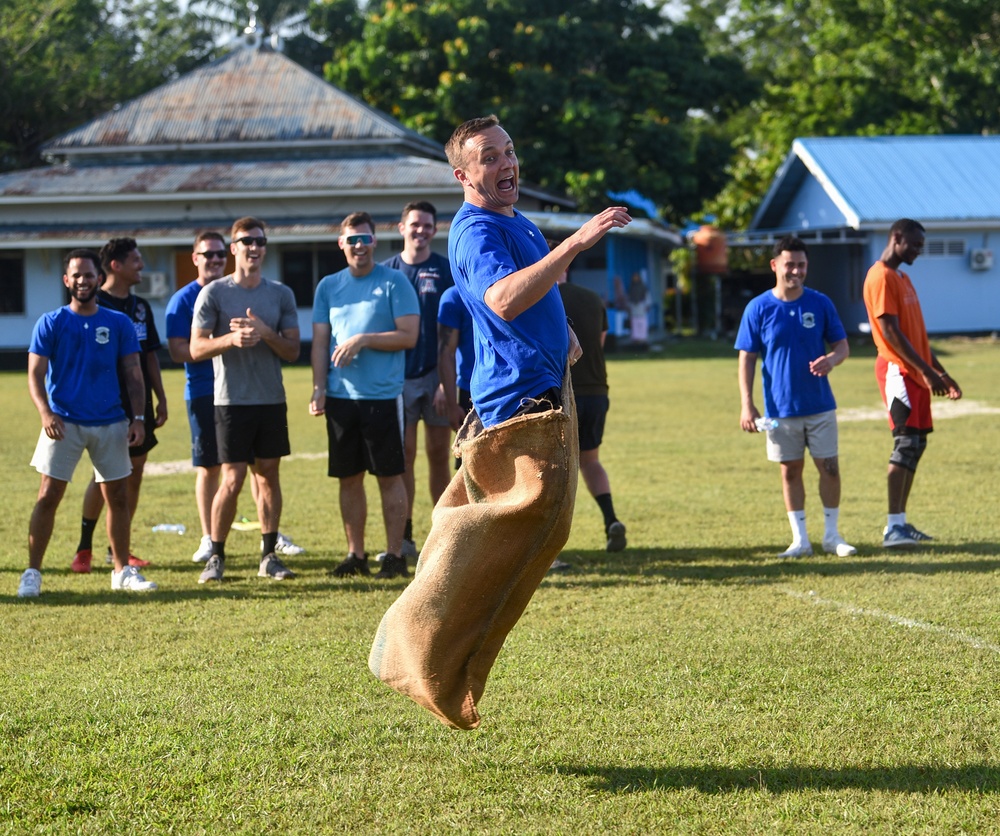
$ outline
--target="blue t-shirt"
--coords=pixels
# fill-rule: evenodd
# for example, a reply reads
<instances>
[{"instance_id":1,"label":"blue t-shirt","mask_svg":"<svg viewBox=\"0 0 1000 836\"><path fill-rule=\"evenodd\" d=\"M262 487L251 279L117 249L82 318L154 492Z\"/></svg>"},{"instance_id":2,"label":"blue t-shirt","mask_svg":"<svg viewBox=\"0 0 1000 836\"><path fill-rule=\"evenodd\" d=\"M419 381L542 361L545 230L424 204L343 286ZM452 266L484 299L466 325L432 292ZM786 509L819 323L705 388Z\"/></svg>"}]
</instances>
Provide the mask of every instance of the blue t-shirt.
<instances>
[{"instance_id":1,"label":"blue t-shirt","mask_svg":"<svg viewBox=\"0 0 1000 836\"><path fill-rule=\"evenodd\" d=\"M549 252L544 236L533 223L518 212L512 217L474 206L466 202L454 216L449 236L449 257L456 283L475 324L475 360L470 389L474 405L484 425L488 427L511 418L526 398L535 397L554 387L560 387L567 367L568 331L562 299L554 284L541 300L508 323L496 315L484 302L485 293L495 282L536 263Z\"/></svg>"},{"instance_id":2,"label":"blue t-shirt","mask_svg":"<svg viewBox=\"0 0 1000 836\"><path fill-rule=\"evenodd\" d=\"M475 346L473 322L456 286L452 285L442 294L437 316L438 324L458 330L459 340L456 354L457 388L469 391L470 389L475 356Z\"/></svg>"},{"instance_id":3,"label":"blue t-shirt","mask_svg":"<svg viewBox=\"0 0 1000 836\"><path fill-rule=\"evenodd\" d=\"M166 309L166 334L168 339L179 338L190 341L195 302L203 286L194 280L171 296ZM214 370L212 358L201 361L185 363L186 382L185 389L185 400L191 401L195 398L214 395Z\"/></svg>"},{"instance_id":4,"label":"blue t-shirt","mask_svg":"<svg viewBox=\"0 0 1000 836\"><path fill-rule=\"evenodd\" d=\"M324 277L317 286L314 299L312 323L331 325L330 356L339 343L360 333L395 331L397 318L408 315L419 315L419 305L416 292L403 273L378 264L368 275L359 278L352 275L348 268ZM329 365L326 396L354 400L380 400L397 398L402 392L404 376L404 351L385 351L363 348L346 368Z\"/></svg>"},{"instance_id":5,"label":"blue t-shirt","mask_svg":"<svg viewBox=\"0 0 1000 836\"><path fill-rule=\"evenodd\" d=\"M813 375L809 368L810 362L827 352L826 345L845 339L846 333L832 301L825 294L804 287L802 296L791 302L780 301L770 289L750 301L743 314L735 345L735 349L759 354L762 361L763 390L766 416L775 418L813 415L835 409L836 405L828 377Z\"/></svg>"},{"instance_id":6,"label":"blue t-shirt","mask_svg":"<svg viewBox=\"0 0 1000 836\"><path fill-rule=\"evenodd\" d=\"M401 255L397 255L382 263L386 267L400 271L407 277L417 294L421 318L418 340L414 348L407 350L405 356L405 379L414 379L424 376L436 368L438 351L437 336L437 317L441 296L445 290L454 285L448 260L436 253L431 253L430 258L416 265L406 264Z\"/></svg>"},{"instance_id":7,"label":"blue t-shirt","mask_svg":"<svg viewBox=\"0 0 1000 836\"><path fill-rule=\"evenodd\" d=\"M68 421L85 426L100 426L112 424L126 419L118 373L119 358L140 352L139 340L128 316L101 306L92 316L83 316L64 306L41 317L35 324L28 352L47 358L49 363L46 379L46 388L51 411Z\"/></svg>"}]
</instances>

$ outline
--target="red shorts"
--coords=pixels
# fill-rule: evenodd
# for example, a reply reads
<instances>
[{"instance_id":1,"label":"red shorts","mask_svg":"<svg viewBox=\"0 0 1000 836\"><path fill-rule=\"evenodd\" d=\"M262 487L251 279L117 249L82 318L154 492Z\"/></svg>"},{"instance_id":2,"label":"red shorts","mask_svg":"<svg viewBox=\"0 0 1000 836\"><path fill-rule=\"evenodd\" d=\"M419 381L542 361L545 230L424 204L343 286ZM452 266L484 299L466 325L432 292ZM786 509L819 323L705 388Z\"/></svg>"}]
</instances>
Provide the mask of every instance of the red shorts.
<instances>
[{"instance_id":1,"label":"red shorts","mask_svg":"<svg viewBox=\"0 0 1000 836\"><path fill-rule=\"evenodd\" d=\"M905 374L899 366L879 356L876 360L875 371L883 401L887 409L889 422L893 434L912 432L926 433L933 430L931 411L931 392Z\"/></svg>"}]
</instances>

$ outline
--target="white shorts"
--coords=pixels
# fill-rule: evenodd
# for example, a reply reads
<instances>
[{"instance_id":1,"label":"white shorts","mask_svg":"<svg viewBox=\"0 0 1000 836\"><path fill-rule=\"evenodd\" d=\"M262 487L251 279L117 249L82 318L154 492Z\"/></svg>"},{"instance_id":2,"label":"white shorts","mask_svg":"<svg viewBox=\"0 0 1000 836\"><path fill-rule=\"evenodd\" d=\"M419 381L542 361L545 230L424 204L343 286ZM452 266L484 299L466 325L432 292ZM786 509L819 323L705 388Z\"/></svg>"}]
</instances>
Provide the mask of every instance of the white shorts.
<instances>
[{"instance_id":1,"label":"white shorts","mask_svg":"<svg viewBox=\"0 0 1000 836\"><path fill-rule=\"evenodd\" d=\"M812 458L821 460L838 456L838 430L835 410L813 415L778 419L778 427L767 432L767 457L769 461L778 462L796 461L804 458L805 450L808 446Z\"/></svg>"},{"instance_id":2,"label":"white shorts","mask_svg":"<svg viewBox=\"0 0 1000 836\"><path fill-rule=\"evenodd\" d=\"M98 426L84 426L64 421L65 434L63 439L57 441L49 438L42 429L30 464L40 473L61 481L70 482L84 451L88 453L94 468L96 482L108 482L125 478L133 472L128 445L128 420L123 420L114 424Z\"/></svg>"}]
</instances>

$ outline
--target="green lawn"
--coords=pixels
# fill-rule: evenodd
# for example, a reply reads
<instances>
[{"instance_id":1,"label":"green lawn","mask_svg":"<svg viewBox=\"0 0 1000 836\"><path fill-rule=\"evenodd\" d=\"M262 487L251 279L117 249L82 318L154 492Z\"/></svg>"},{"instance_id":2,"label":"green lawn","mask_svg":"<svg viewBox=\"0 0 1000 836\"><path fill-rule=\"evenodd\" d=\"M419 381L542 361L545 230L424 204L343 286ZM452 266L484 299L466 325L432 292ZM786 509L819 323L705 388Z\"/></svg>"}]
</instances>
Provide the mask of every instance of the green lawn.
<instances>
[{"instance_id":1,"label":"green lawn","mask_svg":"<svg viewBox=\"0 0 1000 836\"><path fill-rule=\"evenodd\" d=\"M232 533L225 584L205 589L189 556L199 543L191 472L147 476L134 528L133 551L155 561L146 573L161 589L148 595L113 594L102 562L89 577L69 573L88 469L81 466L64 502L43 571L43 597L23 602L15 597L39 477L27 464L40 426L21 373L0 374L5 426L0 442L9 511L0 520L0 624L8 650L0 668L0 832L5 833L756 833L955 833L1000 831L1000 539L997 442L1000 437L1000 343L957 339L935 344L945 365L965 390L964 412L936 400L938 422L911 495L909 519L938 538L926 549L888 555L880 548L890 438L879 404L870 347L860 346L832 378L841 409L842 531L860 554L785 562L774 558L790 541L776 466L765 461L763 438L739 432L735 353L726 345L688 341L649 355L611 359L612 411L602 453L631 545L624 554L605 554L599 512L581 485L575 525L563 557L574 571L544 581L498 659L482 702L483 726L476 732L454 732L371 677L365 662L376 625L405 583L334 579L327 572L346 552L334 481L326 479L323 421L308 417L309 372L287 368L293 455L282 467L285 503L282 527L309 551L290 562L300 579L280 584L257 579L258 534ZM186 460L189 450L180 371L166 372L171 414L150 463ZM384 549L374 481L369 479L369 550ZM430 510L422 461L418 470L417 540L427 535ZM807 510L814 544L823 533L815 476L809 472ZM184 522L186 536L150 532L160 522ZM239 513L255 516L247 490Z\"/></svg>"}]
</instances>

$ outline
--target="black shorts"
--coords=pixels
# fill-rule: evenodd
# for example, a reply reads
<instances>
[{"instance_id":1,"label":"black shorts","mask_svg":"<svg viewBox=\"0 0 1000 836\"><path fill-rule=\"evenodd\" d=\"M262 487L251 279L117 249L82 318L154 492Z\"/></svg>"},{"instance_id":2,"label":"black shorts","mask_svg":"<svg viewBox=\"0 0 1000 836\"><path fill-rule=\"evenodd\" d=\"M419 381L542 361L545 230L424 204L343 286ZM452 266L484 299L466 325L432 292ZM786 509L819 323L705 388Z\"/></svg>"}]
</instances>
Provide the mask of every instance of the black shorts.
<instances>
[{"instance_id":1,"label":"black shorts","mask_svg":"<svg viewBox=\"0 0 1000 836\"><path fill-rule=\"evenodd\" d=\"M287 407L285 403L260 405L215 405L216 436L220 463L251 463L256 459L274 459L289 455L290 449L287 419Z\"/></svg>"},{"instance_id":2,"label":"black shorts","mask_svg":"<svg viewBox=\"0 0 1000 836\"><path fill-rule=\"evenodd\" d=\"M131 458L135 458L145 455L157 445L158 441L155 434L156 425L153 404L151 399L147 399L143 420L145 432L144 440L140 445L133 447L129 447L129 454Z\"/></svg>"},{"instance_id":3,"label":"black shorts","mask_svg":"<svg viewBox=\"0 0 1000 836\"><path fill-rule=\"evenodd\" d=\"M587 451L597 449L602 443L606 417L609 407L609 398L605 395L576 395L575 400L578 417L580 451Z\"/></svg>"},{"instance_id":4,"label":"black shorts","mask_svg":"<svg viewBox=\"0 0 1000 836\"><path fill-rule=\"evenodd\" d=\"M191 434L191 453L193 466L208 468L218 466L220 462L216 434L214 400L214 395L204 395L186 402L189 423Z\"/></svg>"},{"instance_id":5,"label":"black shorts","mask_svg":"<svg viewBox=\"0 0 1000 836\"><path fill-rule=\"evenodd\" d=\"M329 446L328 475L335 478L344 478L354 476L365 471L381 477L401 475L405 469L403 438L403 401L401 396L395 399L379 400L355 400L327 397L325 413Z\"/></svg>"}]
</instances>

